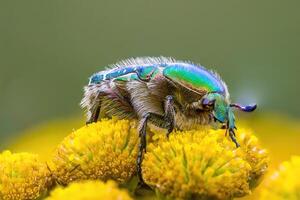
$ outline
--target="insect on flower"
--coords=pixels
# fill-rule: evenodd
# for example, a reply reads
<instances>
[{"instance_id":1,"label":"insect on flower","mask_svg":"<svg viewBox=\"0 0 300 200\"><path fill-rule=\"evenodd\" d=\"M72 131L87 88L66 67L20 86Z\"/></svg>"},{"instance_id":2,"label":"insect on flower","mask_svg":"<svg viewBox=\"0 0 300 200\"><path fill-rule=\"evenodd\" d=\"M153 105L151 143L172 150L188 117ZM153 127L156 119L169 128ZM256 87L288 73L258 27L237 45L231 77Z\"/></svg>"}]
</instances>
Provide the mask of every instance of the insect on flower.
<instances>
[{"instance_id":1,"label":"insect on flower","mask_svg":"<svg viewBox=\"0 0 300 200\"><path fill-rule=\"evenodd\" d=\"M174 128L183 130L189 129L196 124L209 124L214 121L220 122L229 134L232 140L238 148L240 146L235 137L235 120L233 107L243 111L250 112L256 109L256 105L242 106L238 104L230 104L229 93L226 85L217 74L191 62L179 61L172 58L158 57L142 57L124 60L110 67L106 70L96 73L90 77L89 83L85 88L85 92L84 97L81 102L82 107L87 109L87 123L96 122L99 117L109 117L116 116L122 119L139 119L139 126L138 130L140 139L139 151L137 161L137 170L141 183L143 183L141 164L143 157L143 153L146 152L146 128L148 122L156 126L167 130L167 136L171 133Z\"/></svg>"}]
</instances>

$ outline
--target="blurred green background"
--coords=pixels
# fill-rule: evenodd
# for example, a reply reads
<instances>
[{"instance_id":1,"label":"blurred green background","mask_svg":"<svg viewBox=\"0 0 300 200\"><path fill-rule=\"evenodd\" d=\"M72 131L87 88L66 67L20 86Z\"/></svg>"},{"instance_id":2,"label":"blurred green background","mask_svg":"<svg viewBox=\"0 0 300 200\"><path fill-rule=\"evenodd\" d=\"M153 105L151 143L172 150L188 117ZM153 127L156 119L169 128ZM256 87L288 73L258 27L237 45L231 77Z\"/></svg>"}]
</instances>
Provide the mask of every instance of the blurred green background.
<instances>
[{"instance_id":1,"label":"blurred green background","mask_svg":"<svg viewBox=\"0 0 300 200\"><path fill-rule=\"evenodd\" d=\"M84 114L78 105L82 96L82 88L87 82L90 75L108 65L124 58L139 56L172 56L178 59L191 60L218 71L229 86L232 100L242 103L259 103L259 110L252 115L271 111L300 118L299 76L300 72L299 62L300 32L300 1L293 0L287 1L275 0L257 1L259 0L245 1L236 0L230 1L184 1L180 0L148 1L139 0L117 1L110 0L86 1L78 0L62 1L54 0L48 1L28 0L24 1L0 0L0 141L0 148L18 132L41 122L53 119Z\"/></svg>"}]
</instances>

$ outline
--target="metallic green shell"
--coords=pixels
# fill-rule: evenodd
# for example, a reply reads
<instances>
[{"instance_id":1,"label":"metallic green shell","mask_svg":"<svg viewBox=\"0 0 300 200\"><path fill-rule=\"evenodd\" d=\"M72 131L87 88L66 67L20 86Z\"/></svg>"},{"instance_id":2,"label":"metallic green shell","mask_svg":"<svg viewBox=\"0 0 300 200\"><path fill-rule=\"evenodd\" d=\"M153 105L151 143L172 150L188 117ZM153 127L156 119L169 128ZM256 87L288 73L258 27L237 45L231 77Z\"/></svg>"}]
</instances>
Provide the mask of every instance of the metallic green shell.
<instances>
[{"instance_id":1,"label":"metallic green shell","mask_svg":"<svg viewBox=\"0 0 300 200\"><path fill-rule=\"evenodd\" d=\"M177 61L173 59L169 58L160 57L158 58L147 57L143 58L138 58L121 61L121 62L113 66L113 68L108 70L102 71L95 74L90 78L90 84L98 84L103 81L108 80L130 81L133 80L150 80L158 75L162 75L170 80L183 86L200 94L214 92L227 96L227 88L225 84L218 75L208 70L201 66L194 64L182 61Z\"/></svg>"},{"instance_id":2,"label":"metallic green shell","mask_svg":"<svg viewBox=\"0 0 300 200\"><path fill-rule=\"evenodd\" d=\"M215 92L223 94L227 94L227 89L225 83L220 79L218 75L215 74L200 66L197 66L193 64L187 63L173 63L173 64L166 66L163 71L163 75L169 79L183 86L192 90L200 93Z\"/></svg>"}]
</instances>

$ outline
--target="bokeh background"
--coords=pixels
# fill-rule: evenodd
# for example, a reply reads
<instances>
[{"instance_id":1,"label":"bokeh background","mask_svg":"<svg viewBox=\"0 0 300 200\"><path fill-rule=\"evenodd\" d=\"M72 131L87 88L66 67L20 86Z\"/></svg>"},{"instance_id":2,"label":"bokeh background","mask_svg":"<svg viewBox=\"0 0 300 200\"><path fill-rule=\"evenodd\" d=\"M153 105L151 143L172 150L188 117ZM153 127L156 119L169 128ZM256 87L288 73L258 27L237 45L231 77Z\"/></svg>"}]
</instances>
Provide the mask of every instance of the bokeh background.
<instances>
[{"instance_id":1,"label":"bokeh background","mask_svg":"<svg viewBox=\"0 0 300 200\"><path fill-rule=\"evenodd\" d=\"M276 0L230 1L205 1L195 0L191 1L171 0L160 1L156 0L148 1L139 0L119 1L110 0L90 1L75 0L63 1L56 0L48 1L29 0L25 1L3 0L0 3L0 146L1 150L8 147L11 143L32 127L55 120L74 118L70 125L58 130L57 125L51 132L70 130L84 124L83 112L78 105L83 93L82 89L91 74L102 69L106 66L124 58L140 56L172 56L178 59L194 61L219 72L228 85L231 93L232 100L245 104L257 102L260 108L250 116L243 115L254 128L263 126L265 119L269 125L261 137L264 142L277 135L293 138L295 153L297 148L298 121L300 114L299 64L300 28L300 1L295 0L285 1ZM282 137L275 139L279 145L284 141ZM292 128L294 135L288 132L294 124L297 128ZM49 142L49 136L43 143ZM286 141L287 146L291 141Z\"/></svg>"},{"instance_id":2,"label":"bokeh background","mask_svg":"<svg viewBox=\"0 0 300 200\"><path fill-rule=\"evenodd\" d=\"M0 0L0 150L9 149L15 152L27 152L38 153L44 161L49 159L53 150L62 139L72 131L85 123L84 115L79 105L83 92L82 88L88 81L90 75L108 65L125 58L141 56L170 56L183 60L190 60L217 71L229 85L232 101L247 104L256 102L259 106L255 112L250 114L237 113L238 125L252 128L262 144L271 154L270 173L284 160L289 160L291 155L300 155L300 109L299 68L300 49L300 1L295 0L285 1L278 0L226 1L213 1L196 0L186 1L176 0L152 1L138 0L119 1L111 0L64 0L39 1L35 0L18 1L14 0ZM257 191L247 198L256 199Z\"/></svg>"}]
</instances>

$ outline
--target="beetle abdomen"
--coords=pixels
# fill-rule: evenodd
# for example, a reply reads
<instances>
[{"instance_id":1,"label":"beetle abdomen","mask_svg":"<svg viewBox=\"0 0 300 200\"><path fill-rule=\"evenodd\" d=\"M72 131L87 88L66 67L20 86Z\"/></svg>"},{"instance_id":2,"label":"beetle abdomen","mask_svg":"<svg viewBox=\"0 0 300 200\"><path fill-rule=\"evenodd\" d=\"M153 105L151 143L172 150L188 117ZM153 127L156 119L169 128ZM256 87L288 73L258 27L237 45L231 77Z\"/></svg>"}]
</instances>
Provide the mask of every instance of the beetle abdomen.
<instances>
[{"instance_id":1,"label":"beetle abdomen","mask_svg":"<svg viewBox=\"0 0 300 200\"><path fill-rule=\"evenodd\" d=\"M143 57L139 58L136 58L126 59L119 62L113 65L109 66L110 69L98 72L91 76L89 84L98 84L103 81L118 78L121 80L128 80L126 79L132 80L143 79L147 80L148 79L150 75L154 75L159 72L158 71L158 67L161 67L167 64L167 63L171 63L175 61L173 58L159 57Z\"/></svg>"},{"instance_id":2,"label":"beetle abdomen","mask_svg":"<svg viewBox=\"0 0 300 200\"><path fill-rule=\"evenodd\" d=\"M158 70L157 66L153 66L149 65L151 66L130 66L121 68L115 68L108 71L104 71L94 74L90 79L89 85L90 84L98 84L102 82L102 81L115 79L124 80L142 80L147 81L151 79L151 75L155 74L155 72L159 72L156 70Z\"/></svg>"}]
</instances>

